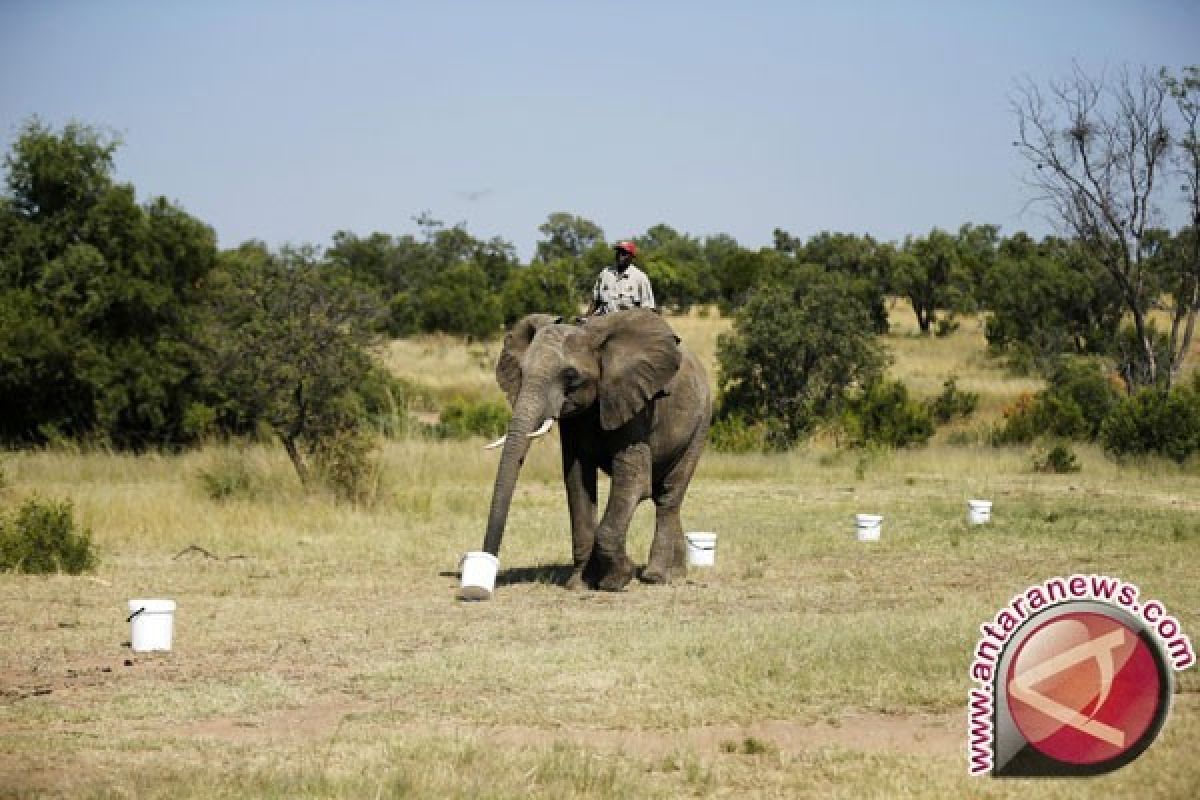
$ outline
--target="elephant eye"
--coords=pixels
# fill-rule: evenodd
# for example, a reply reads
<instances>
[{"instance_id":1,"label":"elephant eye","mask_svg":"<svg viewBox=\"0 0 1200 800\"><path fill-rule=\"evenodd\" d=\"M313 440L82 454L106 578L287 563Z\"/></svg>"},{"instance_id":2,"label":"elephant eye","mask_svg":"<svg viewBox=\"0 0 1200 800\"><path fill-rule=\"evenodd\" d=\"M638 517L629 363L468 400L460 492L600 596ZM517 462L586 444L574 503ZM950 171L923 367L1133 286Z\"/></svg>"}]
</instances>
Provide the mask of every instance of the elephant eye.
<instances>
[{"instance_id":1,"label":"elephant eye","mask_svg":"<svg viewBox=\"0 0 1200 800\"><path fill-rule=\"evenodd\" d=\"M565 383L568 388L576 388L582 384L582 378L578 370L572 367L567 367L563 373Z\"/></svg>"}]
</instances>

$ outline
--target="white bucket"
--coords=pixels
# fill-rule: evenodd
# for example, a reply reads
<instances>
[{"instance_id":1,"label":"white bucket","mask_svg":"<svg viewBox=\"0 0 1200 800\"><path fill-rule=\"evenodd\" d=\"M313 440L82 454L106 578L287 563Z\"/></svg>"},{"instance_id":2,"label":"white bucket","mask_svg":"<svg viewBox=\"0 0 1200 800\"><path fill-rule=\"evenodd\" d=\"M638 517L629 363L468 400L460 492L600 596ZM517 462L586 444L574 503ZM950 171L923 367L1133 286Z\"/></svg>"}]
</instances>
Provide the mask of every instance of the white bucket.
<instances>
[{"instance_id":1,"label":"white bucket","mask_svg":"<svg viewBox=\"0 0 1200 800\"><path fill-rule=\"evenodd\" d=\"M489 599L493 591L498 568L498 558L489 553L481 551L473 551L464 555L460 563L461 571L461 586L457 597L462 600L484 600Z\"/></svg>"},{"instance_id":2,"label":"white bucket","mask_svg":"<svg viewBox=\"0 0 1200 800\"><path fill-rule=\"evenodd\" d=\"M992 501L971 499L967 501L968 509L968 513L967 517L969 525L980 525L988 523L991 517Z\"/></svg>"},{"instance_id":3,"label":"white bucket","mask_svg":"<svg viewBox=\"0 0 1200 800\"><path fill-rule=\"evenodd\" d=\"M170 599L133 599L128 602L130 614L127 621L131 622L131 645L133 650L138 652L157 651L170 651L172 646L174 612L177 604Z\"/></svg>"},{"instance_id":4,"label":"white bucket","mask_svg":"<svg viewBox=\"0 0 1200 800\"><path fill-rule=\"evenodd\" d=\"M715 565L715 561L717 542L717 534L713 532L694 532L685 534L687 546L687 566L696 566L711 567Z\"/></svg>"},{"instance_id":5,"label":"white bucket","mask_svg":"<svg viewBox=\"0 0 1200 800\"><path fill-rule=\"evenodd\" d=\"M876 541L880 539L883 516L872 514L855 514L857 538L859 542Z\"/></svg>"}]
</instances>

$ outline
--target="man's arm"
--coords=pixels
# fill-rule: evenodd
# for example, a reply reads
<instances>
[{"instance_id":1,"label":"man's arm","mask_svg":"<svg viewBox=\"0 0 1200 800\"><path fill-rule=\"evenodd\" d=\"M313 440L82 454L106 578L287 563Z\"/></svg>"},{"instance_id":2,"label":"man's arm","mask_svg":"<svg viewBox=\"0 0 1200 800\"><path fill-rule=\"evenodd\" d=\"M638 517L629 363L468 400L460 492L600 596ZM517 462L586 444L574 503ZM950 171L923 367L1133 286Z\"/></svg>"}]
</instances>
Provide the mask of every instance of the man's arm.
<instances>
[{"instance_id":1,"label":"man's arm","mask_svg":"<svg viewBox=\"0 0 1200 800\"><path fill-rule=\"evenodd\" d=\"M641 306L645 308L656 309L656 304L652 288L648 276L644 276L641 282L640 292L641 296L640 301Z\"/></svg>"},{"instance_id":2,"label":"man's arm","mask_svg":"<svg viewBox=\"0 0 1200 800\"><path fill-rule=\"evenodd\" d=\"M593 287L592 298L586 311L584 316L591 316L596 312L599 306L599 299L602 275L595 282Z\"/></svg>"}]
</instances>

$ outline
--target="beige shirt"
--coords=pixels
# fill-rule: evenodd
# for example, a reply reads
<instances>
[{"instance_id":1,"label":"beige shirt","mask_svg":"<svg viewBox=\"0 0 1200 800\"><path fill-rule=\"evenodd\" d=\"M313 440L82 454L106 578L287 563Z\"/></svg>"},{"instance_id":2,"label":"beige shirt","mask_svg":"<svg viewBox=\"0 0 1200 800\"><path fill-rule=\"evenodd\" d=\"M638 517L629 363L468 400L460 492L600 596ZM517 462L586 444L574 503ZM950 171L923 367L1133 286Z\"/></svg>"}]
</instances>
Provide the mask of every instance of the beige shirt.
<instances>
[{"instance_id":1,"label":"beige shirt","mask_svg":"<svg viewBox=\"0 0 1200 800\"><path fill-rule=\"evenodd\" d=\"M607 267L601 272L594 286L593 295L597 313L602 314L639 307L644 308L655 308L655 302L650 282L646 274L631 263L623 273L619 273L614 267Z\"/></svg>"}]
</instances>

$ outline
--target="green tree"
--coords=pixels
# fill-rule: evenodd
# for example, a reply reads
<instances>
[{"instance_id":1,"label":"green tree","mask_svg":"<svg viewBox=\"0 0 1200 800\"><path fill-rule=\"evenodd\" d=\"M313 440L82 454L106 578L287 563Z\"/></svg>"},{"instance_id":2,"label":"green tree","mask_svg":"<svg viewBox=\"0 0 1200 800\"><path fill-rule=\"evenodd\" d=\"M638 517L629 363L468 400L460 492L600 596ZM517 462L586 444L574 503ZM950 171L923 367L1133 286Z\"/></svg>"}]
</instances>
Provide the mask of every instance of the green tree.
<instances>
[{"instance_id":1,"label":"green tree","mask_svg":"<svg viewBox=\"0 0 1200 800\"><path fill-rule=\"evenodd\" d=\"M677 231L664 223L652 227L643 235L635 238L640 250L638 259L651 281L657 305L681 312L715 294L716 282L708 268L703 243L697 239Z\"/></svg>"},{"instance_id":2,"label":"green tree","mask_svg":"<svg viewBox=\"0 0 1200 800\"><path fill-rule=\"evenodd\" d=\"M897 448L924 445L932 436L935 430L935 420L930 407L910 398L907 387L900 381L890 381L881 378L871 382L860 391L850 394L842 420L851 441L857 446L876 444Z\"/></svg>"},{"instance_id":3,"label":"green tree","mask_svg":"<svg viewBox=\"0 0 1200 800\"><path fill-rule=\"evenodd\" d=\"M500 296L510 277L519 264L513 245L497 236L485 241L472 236L462 224L448 228L426 212L415 219L421 234L393 237L379 232L363 239L343 230L336 233L326 255L329 262L348 273L360 285L373 291L391 312L382 319L382 326L393 335L400 336L430 330L479 335L490 327L501 307ZM447 305L478 295L482 300L482 307L454 310ZM454 287L453 282L459 278L468 281L464 287Z\"/></svg>"},{"instance_id":4,"label":"green tree","mask_svg":"<svg viewBox=\"0 0 1200 800\"><path fill-rule=\"evenodd\" d=\"M704 268L710 283L703 302L717 303L723 312L730 313L745 302L751 290L758 282L763 262L759 254L741 247L734 237L724 234L718 234L705 238L703 245Z\"/></svg>"},{"instance_id":5,"label":"green tree","mask_svg":"<svg viewBox=\"0 0 1200 800\"><path fill-rule=\"evenodd\" d=\"M892 274L891 266L896 255L891 245L878 243L868 235L859 236L851 234L820 232L803 244L777 231L777 245L793 253L798 262L817 264L829 271L840 272L850 277L855 294L871 312L873 330L878 333L887 333L889 326L886 302Z\"/></svg>"},{"instance_id":6,"label":"green tree","mask_svg":"<svg viewBox=\"0 0 1200 800\"><path fill-rule=\"evenodd\" d=\"M535 263L525 267L518 267L511 272L502 294L503 321L506 328L528 314L538 312L553 314L571 320L580 313L579 305L572 300L575 293L571 283L571 269L567 258L547 263Z\"/></svg>"},{"instance_id":7,"label":"green tree","mask_svg":"<svg viewBox=\"0 0 1200 800\"><path fill-rule=\"evenodd\" d=\"M588 219L565 212L555 212L548 215L547 220L537 228L544 238L537 242L534 262L542 264L556 264L567 273L567 285L571 291L568 298L572 307L587 303L595 279L600 270L611 261L611 254L604 240L604 233L600 226Z\"/></svg>"},{"instance_id":8,"label":"green tree","mask_svg":"<svg viewBox=\"0 0 1200 800\"><path fill-rule=\"evenodd\" d=\"M893 282L896 289L910 300L920 331L925 334L930 333L939 309L962 309L966 303L965 285L967 281L956 237L935 227L928 235L916 238L908 237L893 263Z\"/></svg>"},{"instance_id":9,"label":"green tree","mask_svg":"<svg viewBox=\"0 0 1200 800\"><path fill-rule=\"evenodd\" d=\"M1112 352L1114 337L1123 312L1123 305L1119 291L1108 272L1091 258L1087 250L1070 241L1048 237L1038 244L1022 233L1001 243L996 260L985 278L982 292L992 313L987 318L985 331L989 346L994 352L1011 352L1018 363L1048 364L1053 357L1065 353L1100 355Z\"/></svg>"},{"instance_id":10,"label":"green tree","mask_svg":"<svg viewBox=\"0 0 1200 800\"><path fill-rule=\"evenodd\" d=\"M548 215L547 221L538 227L539 232L546 238L537 242L535 260L544 263L562 259L579 260L595 245L604 241L604 231L595 223L582 217L565 212L555 212Z\"/></svg>"},{"instance_id":11,"label":"green tree","mask_svg":"<svg viewBox=\"0 0 1200 800\"><path fill-rule=\"evenodd\" d=\"M437 331L465 335L474 339L485 339L500 333L503 320L501 296L492 289L486 273L477 263L464 262L445 270L415 294L416 312L420 330L427 332Z\"/></svg>"},{"instance_id":12,"label":"green tree","mask_svg":"<svg viewBox=\"0 0 1200 800\"><path fill-rule=\"evenodd\" d=\"M739 417L750 423L765 421L771 425L770 442L777 447L787 447L809 433L818 422L835 417L845 406L847 389L867 384L879 377L886 362L885 352L872 332L869 312L850 290L850 277L813 266L796 271L789 285L769 284L759 288L736 314L732 331L721 336L718 346L720 399L719 418Z\"/></svg>"},{"instance_id":13,"label":"green tree","mask_svg":"<svg viewBox=\"0 0 1200 800\"><path fill-rule=\"evenodd\" d=\"M972 310L985 306L987 280L997 260L1002 239L999 234L998 226L989 224L977 225L967 223L960 226L957 236L957 246L961 271L965 282L964 291L964 305Z\"/></svg>"},{"instance_id":14,"label":"green tree","mask_svg":"<svg viewBox=\"0 0 1200 800\"><path fill-rule=\"evenodd\" d=\"M377 291L381 297L389 297L396 292L407 288L408 284L399 247L393 237L385 233L375 232L363 239L350 231L338 231L333 234L332 244L326 251L326 258L360 283Z\"/></svg>"},{"instance_id":15,"label":"green tree","mask_svg":"<svg viewBox=\"0 0 1200 800\"><path fill-rule=\"evenodd\" d=\"M0 205L0 317L8 321L0 333L0 434L7 440L39 442L58 436L99 435L120 448L176 444L190 439L186 410L198 400L199 387L190 340L194 312L217 253L212 229L160 197L140 206L131 187L112 180L114 142L76 122L57 132L34 119L23 127L6 161L6 194Z\"/></svg>"},{"instance_id":16,"label":"green tree","mask_svg":"<svg viewBox=\"0 0 1200 800\"><path fill-rule=\"evenodd\" d=\"M307 457L320 452L322 445L357 427L363 416L360 391L373 370L368 348L374 340L374 324L378 311L371 296L358 288L345 276L324 268L310 248L286 249L272 255L260 244L250 243L221 255L221 266L214 276L203 339L208 379L220 394L219 419L227 429L244 430L265 422L280 439L302 483L312 481Z\"/></svg>"}]
</instances>

